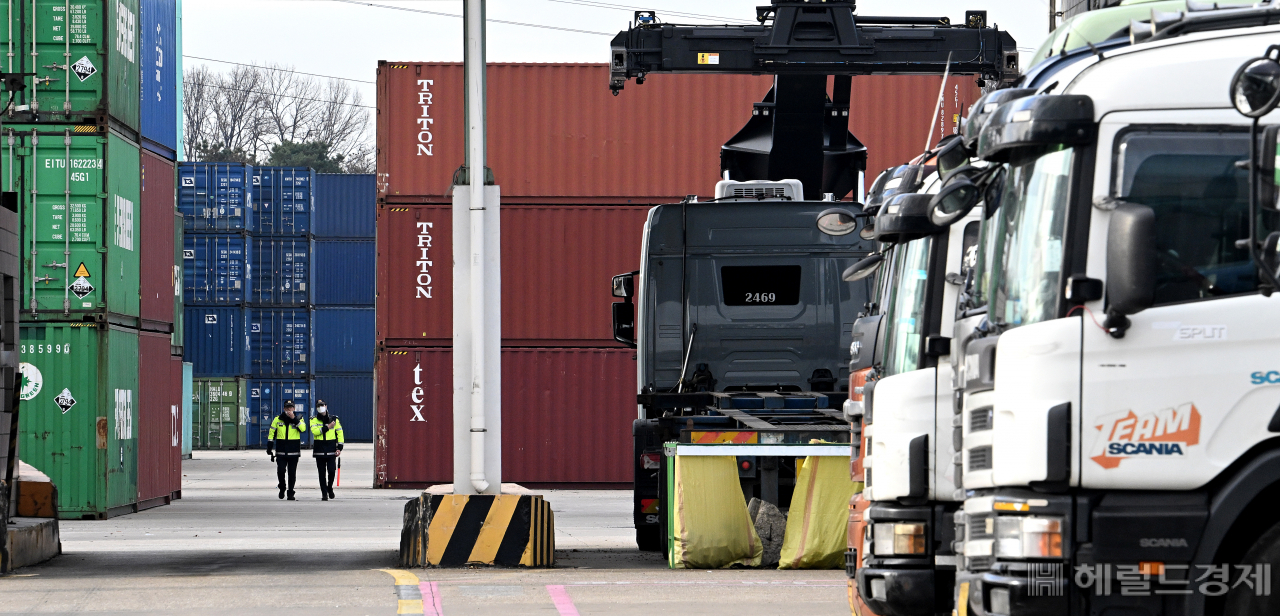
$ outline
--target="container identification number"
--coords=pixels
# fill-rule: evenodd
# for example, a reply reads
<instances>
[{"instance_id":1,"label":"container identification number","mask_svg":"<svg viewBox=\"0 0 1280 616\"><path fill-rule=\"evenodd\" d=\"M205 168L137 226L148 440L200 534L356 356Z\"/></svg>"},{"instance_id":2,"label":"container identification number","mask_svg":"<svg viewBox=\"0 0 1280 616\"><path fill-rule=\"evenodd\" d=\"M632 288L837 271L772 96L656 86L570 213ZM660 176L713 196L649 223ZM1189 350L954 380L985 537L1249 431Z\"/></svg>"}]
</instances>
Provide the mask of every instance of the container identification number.
<instances>
[{"instance_id":1,"label":"container identification number","mask_svg":"<svg viewBox=\"0 0 1280 616\"><path fill-rule=\"evenodd\" d=\"M745 303L776 303L776 293L751 293L749 292L745 294Z\"/></svg>"},{"instance_id":2,"label":"container identification number","mask_svg":"<svg viewBox=\"0 0 1280 616\"><path fill-rule=\"evenodd\" d=\"M68 343L64 344L40 344L20 345L20 354L43 354L47 353L52 354L69 354L71 345Z\"/></svg>"}]
</instances>

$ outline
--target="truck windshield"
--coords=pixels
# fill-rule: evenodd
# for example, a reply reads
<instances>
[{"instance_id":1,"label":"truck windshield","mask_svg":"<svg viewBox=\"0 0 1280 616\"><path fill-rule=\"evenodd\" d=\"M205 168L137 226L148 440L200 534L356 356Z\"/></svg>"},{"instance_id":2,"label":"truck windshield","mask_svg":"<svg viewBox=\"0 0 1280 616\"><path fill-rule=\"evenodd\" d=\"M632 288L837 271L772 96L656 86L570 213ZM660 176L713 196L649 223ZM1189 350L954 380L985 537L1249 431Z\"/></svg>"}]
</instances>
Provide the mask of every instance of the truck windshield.
<instances>
[{"instance_id":1,"label":"truck windshield","mask_svg":"<svg viewBox=\"0 0 1280 616\"><path fill-rule=\"evenodd\" d=\"M1148 206L1154 211L1158 260L1155 300L1156 305L1256 291L1258 278L1246 247L1237 247L1236 241L1248 237L1248 171L1235 166L1236 162L1249 159L1249 141L1246 133L1135 130L1121 137L1116 160L1114 195L1121 200Z\"/></svg>"},{"instance_id":2,"label":"truck windshield","mask_svg":"<svg viewBox=\"0 0 1280 616\"><path fill-rule=\"evenodd\" d=\"M889 303L884 322L888 328L883 363L885 375L890 376L919 369L922 338L925 334L925 304L930 254L933 238L928 236L897 247L893 251L894 278L890 280Z\"/></svg>"},{"instance_id":3,"label":"truck windshield","mask_svg":"<svg viewBox=\"0 0 1280 616\"><path fill-rule=\"evenodd\" d=\"M1017 156L1009 163L1000 207L991 221L993 244L986 248L992 250L988 300L993 321L1010 328L1055 318L1058 305L1069 182L1074 155L1073 149L1063 148Z\"/></svg>"}]
</instances>

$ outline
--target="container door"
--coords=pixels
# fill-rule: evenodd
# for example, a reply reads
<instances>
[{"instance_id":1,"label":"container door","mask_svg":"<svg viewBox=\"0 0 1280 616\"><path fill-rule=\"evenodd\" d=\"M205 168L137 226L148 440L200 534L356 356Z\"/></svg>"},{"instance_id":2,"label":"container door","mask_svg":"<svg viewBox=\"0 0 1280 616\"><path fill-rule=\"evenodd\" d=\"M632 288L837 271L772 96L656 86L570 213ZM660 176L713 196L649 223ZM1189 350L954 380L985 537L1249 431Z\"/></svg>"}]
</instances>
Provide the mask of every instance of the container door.
<instances>
[{"instance_id":1,"label":"container door","mask_svg":"<svg viewBox=\"0 0 1280 616\"><path fill-rule=\"evenodd\" d=\"M105 386L99 393L103 409L109 416L109 437L106 461L108 482L108 503L111 508L126 506L137 502L138 488L138 382L139 336L137 332L115 327L108 329L106 352L102 355Z\"/></svg>"}]
</instances>

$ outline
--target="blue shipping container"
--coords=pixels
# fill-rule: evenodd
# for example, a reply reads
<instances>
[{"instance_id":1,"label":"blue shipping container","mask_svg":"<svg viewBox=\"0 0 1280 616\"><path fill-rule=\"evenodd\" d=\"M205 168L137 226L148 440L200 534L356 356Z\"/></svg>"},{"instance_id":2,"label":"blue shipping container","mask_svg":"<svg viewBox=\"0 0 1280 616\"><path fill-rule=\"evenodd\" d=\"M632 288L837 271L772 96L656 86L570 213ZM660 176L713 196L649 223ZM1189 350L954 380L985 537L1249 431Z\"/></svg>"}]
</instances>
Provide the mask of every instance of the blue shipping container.
<instances>
[{"instance_id":1,"label":"blue shipping container","mask_svg":"<svg viewBox=\"0 0 1280 616\"><path fill-rule=\"evenodd\" d=\"M255 167L253 173L253 196L257 209L253 233L259 235L304 236L311 233L311 217L313 210L313 188L315 184L315 171L305 167Z\"/></svg>"},{"instance_id":2,"label":"blue shipping container","mask_svg":"<svg viewBox=\"0 0 1280 616\"><path fill-rule=\"evenodd\" d=\"M342 424L345 442L372 442L373 430L373 377L370 373L350 375L320 374L316 376L313 387L315 401L324 401L328 407L329 413L338 417Z\"/></svg>"},{"instance_id":3,"label":"blue shipping container","mask_svg":"<svg viewBox=\"0 0 1280 616\"><path fill-rule=\"evenodd\" d=\"M178 209L183 214L185 230L204 232L235 232L248 230L253 227L254 209L250 186L253 174L253 167L242 163L222 163L184 162L179 164Z\"/></svg>"},{"instance_id":4,"label":"blue shipping container","mask_svg":"<svg viewBox=\"0 0 1280 616\"><path fill-rule=\"evenodd\" d=\"M316 239L312 247L313 279L312 291L314 305L371 306L375 305L376 259L376 241L371 240Z\"/></svg>"},{"instance_id":5,"label":"blue shipping container","mask_svg":"<svg viewBox=\"0 0 1280 616\"><path fill-rule=\"evenodd\" d=\"M184 333L183 344L184 360L192 363L193 377L240 377L249 373L249 343L246 322L246 309L238 307L209 306L205 307L185 307L184 312Z\"/></svg>"},{"instance_id":6,"label":"blue shipping container","mask_svg":"<svg viewBox=\"0 0 1280 616\"><path fill-rule=\"evenodd\" d=\"M254 377L303 377L311 374L312 339L311 310L307 308L250 308L248 321L250 357L250 374Z\"/></svg>"},{"instance_id":7,"label":"blue shipping container","mask_svg":"<svg viewBox=\"0 0 1280 616\"><path fill-rule=\"evenodd\" d=\"M247 446L251 448L265 448L268 433L272 420L283 412L283 402L290 400L295 403L295 414L309 420L314 414L312 399L312 383L307 380L251 379L247 382L248 396L248 407ZM308 431L303 438L304 444L310 441Z\"/></svg>"},{"instance_id":8,"label":"blue shipping container","mask_svg":"<svg viewBox=\"0 0 1280 616\"><path fill-rule=\"evenodd\" d=\"M311 241L304 238L253 237L251 241L252 245L251 263L253 272L249 302L254 304L288 306L305 306L311 304Z\"/></svg>"},{"instance_id":9,"label":"blue shipping container","mask_svg":"<svg viewBox=\"0 0 1280 616\"><path fill-rule=\"evenodd\" d=\"M252 255L253 244L246 236L238 234L183 234L183 304L203 304L220 305L241 304L247 302L252 284Z\"/></svg>"},{"instance_id":10,"label":"blue shipping container","mask_svg":"<svg viewBox=\"0 0 1280 616\"><path fill-rule=\"evenodd\" d=\"M178 78L176 49L177 27L176 0L141 0L139 9L141 40L139 64L141 71L141 126L142 146L170 160L176 160L178 122L177 107Z\"/></svg>"},{"instance_id":11,"label":"blue shipping container","mask_svg":"<svg viewBox=\"0 0 1280 616\"><path fill-rule=\"evenodd\" d=\"M314 369L316 373L340 373L373 372L375 345L375 320L373 307L316 307L313 332L315 353Z\"/></svg>"},{"instance_id":12,"label":"blue shipping container","mask_svg":"<svg viewBox=\"0 0 1280 616\"><path fill-rule=\"evenodd\" d=\"M243 304L247 302L253 282L252 256L253 244L248 238L236 233L185 233L182 238L182 304L224 305Z\"/></svg>"},{"instance_id":13,"label":"blue shipping container","mask_svg":"<svg viewBox=\"0 0 1280 616\"><path fill-rule=\"evenodd\" d=\"M313 213L312 231L316 238L374 238L376 230L376 176L372 174L317 174L315 188L315 209Z\"/></svg>"}]
</instances>

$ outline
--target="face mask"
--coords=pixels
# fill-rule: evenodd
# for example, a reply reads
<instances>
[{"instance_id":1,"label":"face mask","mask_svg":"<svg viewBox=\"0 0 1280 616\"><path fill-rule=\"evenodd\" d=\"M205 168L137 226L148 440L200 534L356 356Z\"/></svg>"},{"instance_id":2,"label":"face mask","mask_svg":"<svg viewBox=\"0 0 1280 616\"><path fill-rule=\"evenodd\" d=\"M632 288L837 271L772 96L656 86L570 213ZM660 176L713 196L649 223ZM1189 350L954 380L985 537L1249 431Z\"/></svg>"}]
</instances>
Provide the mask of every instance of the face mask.
<instances>
[{"instance_id":1,"label":"face mask","mask_svg":"<svg viewBox=\"0 0 1280 616\"><path fill-rule=\"evenodd\" d=\"M317 413L321 415L323 415L327 414L327 407L323 406L317 408Z\"/></svg>"}]
</instances>

